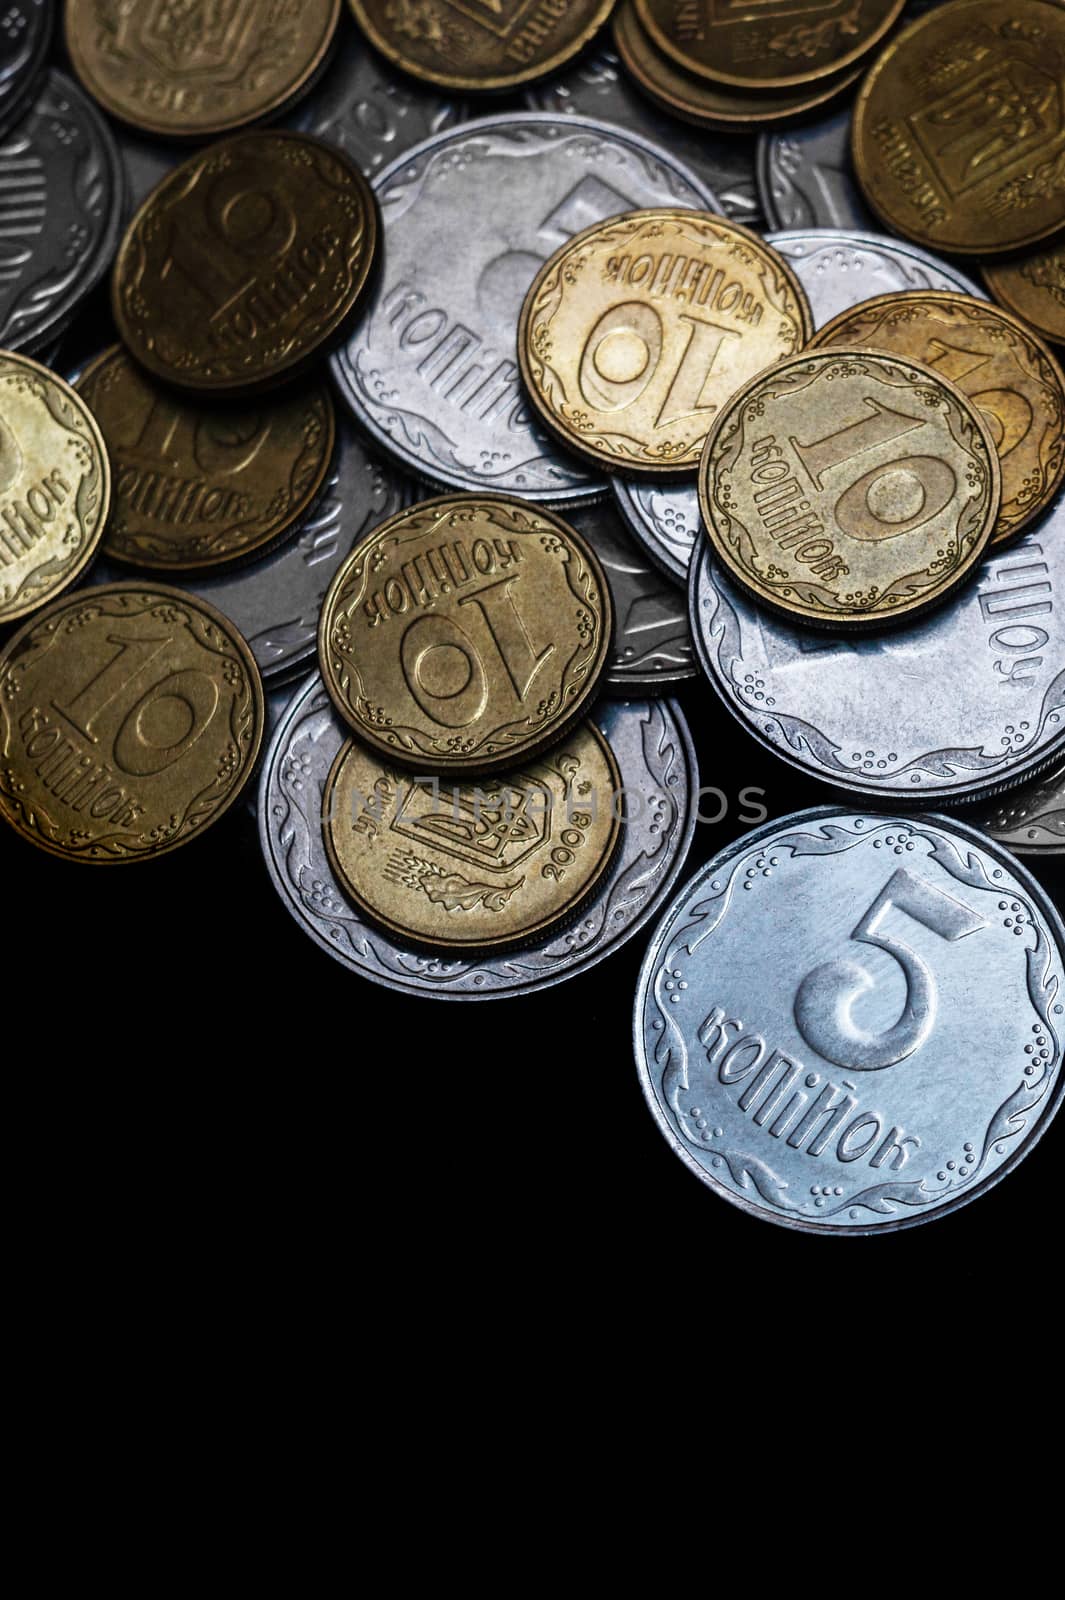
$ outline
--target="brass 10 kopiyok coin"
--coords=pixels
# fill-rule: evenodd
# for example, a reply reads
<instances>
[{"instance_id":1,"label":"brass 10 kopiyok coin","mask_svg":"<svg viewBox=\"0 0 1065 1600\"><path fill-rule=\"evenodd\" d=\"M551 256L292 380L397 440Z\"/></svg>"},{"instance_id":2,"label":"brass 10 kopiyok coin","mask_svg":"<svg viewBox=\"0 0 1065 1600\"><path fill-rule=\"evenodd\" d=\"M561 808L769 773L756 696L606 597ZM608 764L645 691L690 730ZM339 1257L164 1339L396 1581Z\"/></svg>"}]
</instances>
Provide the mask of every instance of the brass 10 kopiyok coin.
<instances>
[{"instance_id":1,"label":"brass 10 kopiyok coin","mask_svg":"<svg viewBox=\"0 0 1065 1600\"><path fill-rule=\"evenodd\" d=\"M90 93L112 115L148 133L164 137L211 138L280 112L312 84L329 51L340 14L340 0L231 0L215 5L129 4L129 0L66 0L65 29L67 46L76 73Z\"/></svg>"},{"instance_id":2,"label":"brass 10 kopiyok coin","mask_svg":"<svg viewBox=\"0 0 1065 1600\"><path fill-rule=\"evenodd\" d=\"M79 591L62 598L22 627L0 654L0 813L25 839L57 856L98 865L154 858L193 839L234 803L250 776L260 749L265 717L263 688L253 656L239 632L214 608L188 594L162 586L130 583Z\"/></svg>"},{"instance_id":3,"label":"brass 10 kopiyok coin","mask_svg":"<svg viewBox=\"0 0 1065 1600\"><path fill-rule=\"evenodd\" d=\"M762 0L751 5L737 0L636 0L637 14L654 43L681 66L710 79L741 87L770 89L809 82L849 66L867 53L886 34L903 8L904 0Z\"/></svg>"},{"instance_id":4,"label":"brass 10 kopiyok coin","mask_svg":"<svg viewBox=\"0 0 1065 1600\"><path fill-rule=\"evenodd\" d=\"M984 278L995 299L1012 311L1043 336L1053 341L1065 344L1065 242L1041 250L984 267Z\"/></svg>"},{"instance_id":5,"label":"brass 10 kopiyok coin","mask_svg":"<svg viewBox=\"0 0 1065 1600\"><path fill-rule=\"evenodd\" d=\"M102 537L110 501L110 469L104 441L90 410L74 391L52 372L23 356L0 351L0 626L22 617L46 603L75 580L89 562Z\"/></svg>"},{"instance_id":6,"label":"brass 10 kopiyok coin","mask_svg":"<svg viewBox=\"0 0 1065 1600\"><path fill-rule=\"evenodd\" d=\"M423 81L455 91L501 90L525 83L555 71L583 48L608 18L615 0L349 0L356 20L372 44L397 66Z\"/></svg>"},{"instance_id":7,"label":"brass 10 kopiyok coin","mask_svg":"<svg viewBox=\"0 0 1065 1600\"><path fill-rule=\"evenodd\" d=\"M327 386L300 387L244 405L213 406L162 388L144 374L121 348L115 347L96 360L78 382L78 391L92 409L106 441L114 469L114 503L103 546L107 556L164 572L213 567L257 554L297 527L321 488L331 461L335 437L335 412Z\"/></svg>"},{"instance_id":8,"label":"brass 10 kopiyok coin","mask_svg":"<svg viewBox=\"0 0 1065 1600\"><path fill-rule=\"evenodd\" d=\"M227 393L273 387L304 370L336 334L355 305L370 273L377 239L377 206L366 180L347 156L323 142L302 134L263 131L244 134L215 145L181 165L162 182L137 213L120 248L113 279L113 310L121 337L135 359L159 379L199 392Z\"/></svg>"},{"instance_id":9,"label":"brass 10 kopiyok coin","mask_svg":"<svg viewBox=\"0 0 1065 1600\"><path fill-rule=\"evenodd\" d=\"M361 738L387 757L432 773L469 773L510 767L558 740L589 707L611 655L612 613L606 576L588 545L561 519L514 497L449 495L416 506L391 518L356 547L336 576L324 602L319 633L321 674L339 711Z\"/></svg>"},{"instance_id":10,"label":"brass 10 kopiyok coin","mask_svg":"<svg viewBox=\"0 0 1065 1600\"><path fill-rule=\"evenodd\" d=\"M842 629L881 627L937 604L971 573L990 539L1000 504L1000 469L993 441L979 410L957 388L925 366L869 351L807 352L761 375L737 397L708 439L700 473L700 505L713 549L730 574L755 597L800 623Z\"/></svg>"},{"instance_id":11,"label":"brass 10 kopiyok coin","mask_svg":"<svg viewBox=\"0 0 1065 1600\"><path fill-rule=\"evenodd\" d=\"M1001 252L1033 245L1065 226L1065 9L1041 0L954 0L923 15L886 47L863 84L853 114L852 139L855 170L868 203L890 227L933 249L978 254Z\"/></svg>"},{"instance_id":12,"label":"brass 10 kopiyok coin","mask_svg":"<svg viewBox=\"0 0 1065 1600\"><path fill-rule=\"evenodd\" d=\"M624 67L642 91L667 112L700 126L724 130L739 129L753 130L797 116L821 106L855 82L861 74L862 66L852 66L840 73L806 84L775 91L740 89L711 80L686 69L659 49L640 21L633 0L622 0L613 22L614 42Z\"/></svg>"},{"instance_id":13,"label":"brass 10 kopiyok coin","mask_svg":"<svg viewBox=\"0 0 1065 1600\"><path fill-rule=\"evenodd\" d=\"M799 281L785 261L748 230L717 216L673 209L633 212L586 229L563 247L545 264L525 299L518 334L519 357L526 386L545 423L572 448L602 465L628 472L667 474L696 469L705 436L730 398L758 372L801 349L813 328L809 308Z\"/></svg>"},{"instance_id":14,"label":"brass 10 kopiyok coin","mask_svg":"<svg viewBox=\"0 0 1065 1600\"><path fill-rule=\"evenodd\" d=\"M330 863L355 905L399 937L449 950L485 949L534 940L575 914L608 872L619 835L620 774L612 751L599 730L586 720L560 745L536 761L488 780L478 789L442 787L437 779L402 773L357 742L348 742L335 762L325 789L323 824Z\"/></svg>"},{"instance_id":15,"label":"brass 10 kopiyok coin","mask_svg":"<svg viewBox=\"0 0 1065 1600\"><path fill-rule=\"evenodd\" d=\"M1065 474L1065 378L1050 352L1021 322L996 306L950 291L917 290L878 296L839 314L815 335L811 348L866 348L915 359L950 379L978 407L993 437L1002 467L1002 501L992 541L998 544L1009 539L1050 506Z\"/></svg>"}]
</instances>

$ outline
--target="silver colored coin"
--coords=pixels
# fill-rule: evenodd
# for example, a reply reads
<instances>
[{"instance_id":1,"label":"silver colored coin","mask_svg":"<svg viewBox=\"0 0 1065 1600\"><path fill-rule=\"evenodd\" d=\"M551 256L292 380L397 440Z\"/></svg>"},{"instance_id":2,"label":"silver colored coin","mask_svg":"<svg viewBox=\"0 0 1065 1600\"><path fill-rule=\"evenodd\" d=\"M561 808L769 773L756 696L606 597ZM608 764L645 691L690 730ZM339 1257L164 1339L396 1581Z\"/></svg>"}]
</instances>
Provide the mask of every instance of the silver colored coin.
<instances>
[{"instance_id":1,"label":"silver colored coin","mask_svg":"<svg viewBox=\"0 0 1065 1600\"><path fill-rule=\"evenodd\" d=\"M955 601L916 624L864 639L830 638L797 628L745 599L716 569L704 544L692 567L689 595L692 630L701 664L728 708L759 742L793 766L835 787L884 802L941 805L989 798L1059 762L1065 745L1065 507L1063 497L1036 530L987 560Z\"/></svg>"},{"instance_id":2,"label":"silver colored coin","mask_svg":"<svg viewBox=\"0 0 1065 1600\"><path fill-rule=\"evenodd\" d=\"M613 602L615 625L613 654L607 670L605 688L608 693L631 695L651 694L699 675L690 633L684 589L665 579L627 532L614 505L608 500L569 512L569 522L588 540L606 571Z\"/></svg>"},{"instance_id":3,"label":"silver colored coin","mask_svg":"<svg viewBox=\"0 0 1065 1600\"><path fill-rule=\"evenodd\" d=\"M100 114L68 77L52 70L42 82L33 106L0 143L0 347L18 350L34 350L57 339L84 298L96 287L111 263L117 245L124 207L124 177L114 141Z\"/></svg>"},{"instance_id":4,"label":"silver colored coin","mask_svg":"<svg viewBox=\"0 0 1065 1600\"><path fill-rule=\"evenodd\" d=\"M769 234L766 241L786 257L798 276L810 302L816 328L820 328L842 311L876 295L914 289L946 289L986 299L986 294L959 271L913 245L878 234L809 229L801 232ZM626 523L649 554L673 577L686 581L692 551L701 528L697 489L693 483L657 484L652 480L634 480L618 475L611 482Z\"/></svg>"},{"instance_id":5,"label":"silver colored coin","mask_svg":"<svg viewBox=\"0 0 1065 1600\"><path fill-rule=\"evenodd\" d=\"M711 192L666 153L632 134L581 118L527 113L480 119L434 137L399 158L374 180L385 229L384 265L372 305L345 346L331 358L336 382L360 423L408 469L443 484L475 492L494 489L555 503L588 500L603 489L603 480L535 428L523 394L514 338L525 294L545 259L578 230L623 211L659 205L718 209Z\"/></svg>"},{"instance_id":6,"label":"silver colored coin","mask_svg":"<svg viewBox=\"0 0 1065 1600\"><path fill-rule=\"evenodd\" d=\"M652 939L638 985L634 1034L641 1084L659 1128L685 1164L717 1194L756 1216L794 1229L847 1235L892 1232L945 1216L984 1194L1030 1152L1060 1106L1065 928L1038 884L1005 850L951 819L922 815L906 820L826 808L792 814L744 837L705 865L674 900Z\"/></svg>"},{"instance_id":7,"label":"silver colored coin","mask_svg":"<svg viewBox=\"0 0 1065 1600\"><path fill-rule=\"evenodd\" d=\"M33 91L47 53L54 21L54 6L51 0L6 0L0 20L0 132L4 131L21 116Z\"/></svg>"},{"instance_id":8,"label":"silver colored coin","mask_svg":"<svg viewBox=\"0 0 1065 1600\"><path fill-rule=\"evenodd\" d=\"M974 813L966 815L966 820L1018 855L1051 856L1065 854L1065 766L1027 785L1010 791Z\"/></svg>"},{"instance_id":9,"label":"silver colored coin","mask_svg":"<svg viewBox=\"0 0 1065 1600\"><path fill-rule=\"evenodd\" d=\"M833 228L863 230L876 227L875 220L865 204L853 174L850 152L851 110L849 106L821 120L779 132L761 134L757 154L757 181L761 203L771 227L779 229Z\"/></svg>"},{"instance_id":10,"label":"silver colored coin","mask_svg":"<svg viewBox=\"0 0 1065 1600\"><path fill-rule=\"evenodd\" d=\"M460 961L404 947L357 915L332 874L324 846L320 816L324 785L331 765L348 735L318 677L292 701L266 755L260 787L259 836L270 875L285 905L306 933L350 971L393 990L456 1001L501 998L545 989L587 970L617 950L653 916L672 889L687 856L694 825L692 797L699 784L695 754L682 712L673 701L601 702L595 717L618 759L629 810L619 849L604 885L575 921L549 940L513 953Z\"/></svg>"},{"instance_id":11,"label":"silver colored coin","mask_svg":"<svg viewBox=\"0 0 1065 1600\"><path fill-rule=\"evenodd\" d=\"M760 232L766 225L757 190L753 140L697 129L660 111L632 85L614 50L605 49L570 66L567 70L526 90L525 102L529 109L553 114L577 114L626 129L655 144L664 145L718 197L723 215Z\"/></svg>"},{"instance_id":12,"label":"silver colored coin","mask_svg":"<svg viewBox=\"0 0 1065 1600\"><path fill-rule=\"evenodd\" d=\"M398 473L373 458L346 420L339 416L336 454L323 491L297 534L261 560L223 572L182 580L178 586L211 602L239 628L249 644L267 683L289 679L316 658L318 620L327 587L353 546L379 524L412 502L412 492ZM91 583L114 582L128 575L128 569L100 559L92 570Z\"/></svg>"}]
</instances>

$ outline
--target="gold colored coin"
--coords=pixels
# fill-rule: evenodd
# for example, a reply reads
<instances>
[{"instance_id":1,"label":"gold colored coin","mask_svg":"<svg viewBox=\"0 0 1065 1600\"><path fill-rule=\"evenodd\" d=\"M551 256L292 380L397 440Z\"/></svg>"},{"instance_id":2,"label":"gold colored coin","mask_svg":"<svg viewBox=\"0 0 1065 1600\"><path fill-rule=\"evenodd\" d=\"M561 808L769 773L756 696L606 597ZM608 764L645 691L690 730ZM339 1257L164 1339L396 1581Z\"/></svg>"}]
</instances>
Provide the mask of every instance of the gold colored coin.
<instances>
[{"instance_id":1,"label":"gold colored coin","mask_svg":"<svg viewBox=\"0 0 1065 1600\"><path fill-rule=\"evenodd\" d=\"M312 85L328 54L340 15L340 0L228 0L222 5L129 4L129 0L66 0L65 22L66 44L76 73L90 93L112 115L148 133L164 137L212 138L281 112Z\"/></svg>"},{"instance_id":2,"label":"gold colored coin","mask_svg":"<svg viewBox=\"0 0 1065 1600\"><path fill-rule=\"evenodd\" d=\"M788 263L753 233L723 218L680 209L632 212L591 227L568 242L545 265L528 292L518 329L519 360L528 392L546 424L572 448L601 465L634 473L674 474L697 469L704 438L724 405L754 374L801 349L813 327L804 291Z\"/></svg>"},{"instance_id":3,"label":"gold colored coin","mask_svg":"<svg viewBox=\"0 0 1065 1600\"><path fill-rule=\"evenodd\" d=\"M852 129L854 167L868 203L891 228L935 250L987 255L1034 245L1065 225L1065 10L1041 0L953 0L916 20L886 47L864 81L855 106Z\"/></svg>"},{"instance_id":4,"label":"gold colored coin","mask_svg":"<svg viewBox=\"0 0 1065 1600\"><path fill-rule=\"evenodd\" d=\"M349 0L356 20L370 42L396 66L420 79L443 88L466 91L502 90L533 81L558 69L588 44L608 18L616 0Z\"/></svg>"},{"instance_id":5,"label":"gold colored coin","mask_svg":"<svg viewBox=\"0 0 1065 1600\"><path fill-rule=\"evenodd\" d=\"M0 351L0 626L21 618L47 603L74 581L92 559L103 533L110 505L111 477L107 449L94 417L82 399L55 374L27 357Z\"/></svg>"},{"instance_id":6,"label":"gold colored coin","mask_svg":"<svg viewBox=\"0 0 1065 1600\"><path fill-rule=\"evenodd\" d=\"M809 86L779 91L746 91L716 83L685 69L659 49L640 21L633 0L622 0L613 21L614 41L622 63L639 88L660 107L688 122L716 129L758 132L762 127L819 108L857 81L863 69L859 64Z\"/></svg>"},{"instance_id":7,"label":"gold colored coin","mask_svg":"<svg viewBox=\"0 0 1065 1600\"><path fill-rule=\"evenodd\" d=\"M685 69L714 81L749 88L780 88L808 82L842 70L867 54L888 32L904 7L905 0L635 0L638 16L656 46Z\"/></svg>"},{"instance_id":8,"label":"gold colored coin","mask_svg":"<svg viewBox=\"0 0 1065 1600\"><path fill-rule=\"evenodd\" d=\"M264 131L240 135L215 145L179 166L156 188L133 219L118 254L112 288L113 310L121 337L134 358L157 378L203 394L262 390L295 377L333 340L364 290L378 239L376 201L363 175L341 151L305 134Z\"/></svg>"},{"instance_id":9,"label":"gold colored coin","mask_svg":"<svg viewBox=\"0 0 1065 1600\"><path fill-rule=\"evenodd\" d=\"M404 773L354 740L340 751L325 788L323 823L326 849L338 878L359 909L402 939L451 951L495 948L532 941L573 917L608 872L619 836L621 776L612 751L599 730L585 720L547 755L484 781L479 788L443 786L435 779Z\"/></svg>"},{"instance_id":10,"label":"gold colored coin","mask_svg":"<svg viewBox=\"0 0 1065 1600\"><path fill-rule=\"evenodd\" d=\"M593 551L560 517L511 496L450 494L398 513L361 542L339 570L325 598L319 632L319 657L324 680L341 714L362 739L388 758L424 771L465 774L510 767L561 738L589 707L610 657L613 622L608 584Z\"/></svg>"},{"instance_id":11,"label":"gold colored coin","mask_svg":"<svg viewBox=\"0 0 1065 1600\"><path fill-rule=\"evenodd\" d=\"M816 334L810 349L867 348L914 359L952 380L980 411L996 445L1002 476L1002 502L993 537L995 545L1009 540L1050 505L1065 475L1065 376L1047 348L1017 318L993 305L956 292L918 290L879 296L841 313Z\"/></svg>"},{"instance_id":12,"label":"gold colored coin","mask_svg":"<svg viewBox=\"0 0 1065 1600\"><path fill-rule=\"evenodd\" d=\"M716 555L745 590L799 624L853 630L907 619L940 602L971 574L984 551L996 522L1001 492L999 463L991 434L979 410L950 382L919 363L866 350L807 352L757 377L734 401L706 443L699 484L701 511Z\"/></svg>"},{"instance_id":13,"label":"gold colored coin","mask_svg":"<svg viewBox=\"0 0 1065 1600\"><path fill-rule=\"evenodd\" d=\"M263 736L265 704L261 678L248 645L229 621L205 601L162 585L131 583L81 590L60 599L20 629L0 653L0 814L28 841L56 856L93 864L114 864L153 858L193 840L235 802L253 772Z\"/></svg>"},{"instance_id":14,"label":"gold colored coin","mask_svg":"<svg viewBox=\"0 0 1065 1600\"><path fill-rule=\"evenodd\" d=\"M989 289L996 299L1046 338L1059 343L1065 343L1065 241L1040 251L984 267L984 277Z\"/></svg>"},{"instance_id":15,"label":"gold colored coin","mask_svg":"<svg viewBox=\"0 0 1065 1600\"><path fill-rule=\"evenodd\" d=\"M314 501L329 468L335 440L335 415L330 392L324 384L282 392L249 405L210 406L163 388L145 375L119 346L103 354L86 371L77 386L103 432L114 468L114 499L103 547L108 556L151 569L174 571L211 567L255 555L295 528Z\"/></svg>"}]
</instances>

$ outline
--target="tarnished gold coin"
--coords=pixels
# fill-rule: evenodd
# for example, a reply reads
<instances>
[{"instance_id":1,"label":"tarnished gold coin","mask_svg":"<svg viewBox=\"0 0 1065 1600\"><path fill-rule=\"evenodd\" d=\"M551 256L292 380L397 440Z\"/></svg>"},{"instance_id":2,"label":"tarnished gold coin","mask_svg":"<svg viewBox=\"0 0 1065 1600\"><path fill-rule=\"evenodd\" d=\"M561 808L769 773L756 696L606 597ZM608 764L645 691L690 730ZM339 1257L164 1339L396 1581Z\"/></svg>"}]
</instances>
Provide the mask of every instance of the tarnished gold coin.
<instances>
[{"instance_id":1,"label":"tarnished gold coin","mask_svg":"<svg viewBox=\"0 0 1065 1600\"><path fill-rule=\"evenodd\" d=\"M757 377L733 402L707 441L699 482L700 508L716 555L745 589L795 622L838 629L882 627L939 603L975 569L994 528L1000 501L1000 467L991 434L979 410L952 383L920 364L869 350L807 352Z\"/></svg>"},{"instance_id":2,"label":"tarnished gold coin","mask_svg":"<svg viewBox=\"0 0 1065 1600\"><path fill-rule=\"evenodd\" d=\"M989 289L996 299L1046 338L1059 343L1065 343L1065 241L1045 249L986 266L983 274Z\"/></svg>"},{"instance_id":3,"label":"tarnished gold coin","mask_svg":"<svg viewBox=\"0 0 1065 1600\"><path fill-rule=\"evenodd\" d=\"M281 112L312 85L329 51L340 14L340 0L225 0L212 4L178 3L168 0L131 4L129 0L66 0L65 39L74 69L86 88L112 115L148 133L166 137L212 138Z\"/></svg>"},{"instance_id":4,"label":"tarnished gold coin","mask_svg":"<svg viewBox=\"0 0 1065 1600\"><path fill-rule=\"evenodd\" d=\"M615 0L349 0L354 17L372 44L397 66L419 79L444 88L463 91L502 90L532 81L556 70L585 47L608 18Z\"/></svg>"},{"instance_id":5,"label":"tarnished gold coin","mask_svg":"<svg viewBox=\"0 0 1065 1600\"><path fill-rule=\"evenodd\" d=\"M232 806L252 774L262 739L266 709L261 679L251 651L235 627L207 602L165 586L129 583L81 590L59 599L20 629L0 653L0 814L26 839L54 855L87 863L112 864L153 858L187 843Z\"/></svg>"},{"instance_id":6,"label":"tarnished gold coin","mask_svg":"<svg viewBox=\"0 0 1065 1600\"><path fill-rule=\"evenodd\" d=\"M572 448L600 464L634 473L672 474L697 468L704 438L724 405L754 374L801 349L813 327L805 294L790 265L756 235L724 218L677 209L630 212L580 232L547 262L529 290L519 323L518 348L522 373L531 398L547 425Z\"/></svg>"},{"instance_id":7,"label":"tarnished gold coin","mask_svg":"<svg viewBox=\"0 0 1065 1600\"><path fill-rule=\"evenodd\" d=\"M113 347L88 368L76 387L94 414L106 441L114 471L113 505L103 545L106 555L147 568L170 572L209 567L255 555L297 526L320 490L331 461L335 436L335 413L330 393L324 383L263 397L253 405L231 403L224 408L181 396L149 379L120 347Z\"/></svg>"},{"instance_id":8,"label":"tarnished gold coin","mask_svg":"<svg viewBox=\"0 0 1065 1600\"><path fill-rule=\"evenodd\" d=\"M532 941L573 917L609 869L620 831L621 777L614 754L599 730L586 719L544 757L487 779L479 788L444 786L436 778L404 773L354 740L341 749L325 788L323 823L326 849L337 876L359 908L398 937L452 951L493 948Z\"/></svg>"},{"instance_id":9,"label":"tarnished gold coin","mask_svg":"<svg viewBox=\"0 0 1065 1600\"><path fill-rule=\"evenodd\" d=\"M102 538L110 502L111 472L103 437L87 404L55 374L27 357L0 351L0 627L35 611L71 584L89 563Z\"/></svg>"},{"instance_id":10,"label":"tarnished gold coin","mask_svg":"<svg viewBox=\"0 0 1065 1600\"><path fill-rule=\"evenodd\" d=\"M377 240L377 203L363 175L342 152L309 135L260 130L217 143L178 167L156 188L133 219L118 254L112 286L113 310L121 337L135 359L159 379L199 392L225 393L267 388L294 377L331 342L356 304L370 271Z\"/></svg>"},{"instance_id":11,"label":"tarnished gold coin","mask_svg":"<svg viewBox=\"0 0 1065 1600\"><path fill-rule=\"evenodd\" d=\"M1065 10L1042 0L952 0L917 19L884 49L864 82L854 109L852 136L855 171L869 204L890 227L935 250L988 254L1031 246L1065 225Z\"/></svg>"},{"instance_id":12,"label":"tarnished gold coin","mask_svg":"<svg viewBox=\"0 0 1065 1600\"><path fill-rule=\"evenodd\" d=\"M865 55L884 37L903 9L905 0L635 0L637 12L654 43L679 65L712 80L747 88L776 88L811 81L847 67Z\"/></svg>"},{"instance_id":13,"label":"tarnished gold coin","mask_svg":"<svg viewBox=\"0 0 1065 1600\"><path fill-rule=\"evenodd\" d=\"M633 0L622 0L613 20L614 41L622 63L639 88L658 105L675 116L694 124L724 130L747 130L753 133L768 125L794 117L824 105L856 81L864 69L859 64L809 85L776 91L751 91L720 84L690 71L659 49L640 21Z\"/></svg>"},{"instance_id":14,"label":"tarnished gold coin","mask_svg":"<svg viewBox=\"0 0 1065 1600\"><path fill-rule=\"evenodd\" d=\"M810 348L869 348L917 360L953 381L980 411L995 443L1001 467L1002 501L992 542L1004 543L1050 505L1065 475L1065 377L1047 347L1016 318L996 306L956 292L919 290L882 295L842 312L816 334Z\"/></svg>"},{"instance_id":15,"label":"tarnished gold coin","mask_svg":"<svg viewBox=\"0 0 1065 1600\"><path fill-rule=\"evenodd\" d=\"M326 594L319 630L319 657L324 680L341 714L361 738L387 757L429 772L474 773L509 767L561 738L588 709L610 656L613 621L608 583L592 550L562 518L514 497L450 494L413 507L389 519L353 550Z\"/></svg>"}]
</instances>

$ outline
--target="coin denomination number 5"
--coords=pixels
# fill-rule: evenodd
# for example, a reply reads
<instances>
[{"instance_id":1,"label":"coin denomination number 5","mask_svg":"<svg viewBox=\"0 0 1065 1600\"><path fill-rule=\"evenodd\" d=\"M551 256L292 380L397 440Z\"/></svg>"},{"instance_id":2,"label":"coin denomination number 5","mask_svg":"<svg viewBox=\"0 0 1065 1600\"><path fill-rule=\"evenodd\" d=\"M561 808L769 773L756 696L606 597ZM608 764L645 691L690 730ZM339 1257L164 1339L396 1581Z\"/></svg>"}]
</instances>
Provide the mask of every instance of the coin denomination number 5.
<instances>
[{"instance_id":1,"label":"coin denomination number 5","mask_svg":"<svg viewBox=\"0 0 1065 1600\"><path fill-rule=\"evenodd\" d=\"M898 869L853 930L852 939L881 949L897 961L906 979L906 1001L898 1021L883 1032L871 1033L856 1024L851 1013L858 998L876 986L876 978L863 964L841 957L808 972L797 992L794 1009L796 1021L805 1040L826 1059L853 1071L878 1071L906 1059L926 1041L934 1023L937 1006L935 978L923 958L896 934L882 931L882 925L892 909L905 914L950 943L988 926L985 920L967 906L905 869Z\"/></svg>"}]
</instances>

